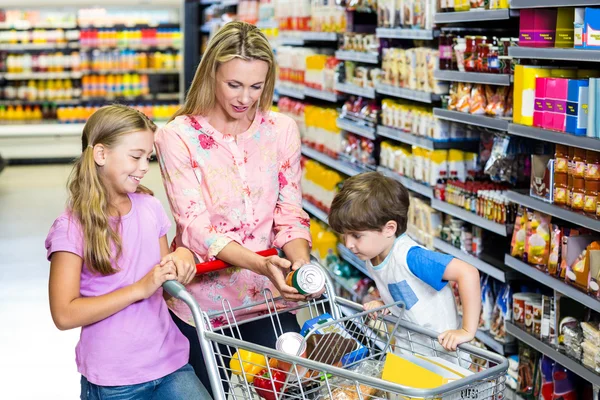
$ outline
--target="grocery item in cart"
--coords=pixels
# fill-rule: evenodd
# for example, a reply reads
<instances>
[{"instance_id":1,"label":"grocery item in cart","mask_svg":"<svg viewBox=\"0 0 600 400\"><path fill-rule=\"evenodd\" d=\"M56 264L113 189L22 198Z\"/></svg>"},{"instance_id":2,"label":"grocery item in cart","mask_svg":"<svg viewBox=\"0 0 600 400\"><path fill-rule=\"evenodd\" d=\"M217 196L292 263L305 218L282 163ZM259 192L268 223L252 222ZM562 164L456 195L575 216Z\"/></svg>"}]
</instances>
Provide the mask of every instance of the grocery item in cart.
<instances>
[{"instance_id":1,"label":"grocery item in cart","mask_svg":"<svg viewBox=\"0 0 600 400\"><path fill-rule=\"evenodd\" d=\"M370 386L359 384L357 389L356 382L345 379L335 378L330 382L330 386L335 389L331 390L331 395L326 393L318 399L321 400L357 400L362 399L367 400L377 396L378 390ZM369 377L380 378L382 374L383 364L382 362L374 360L368 360L350 369L350 371Z\"/></svg>"},{"instance_id":2,"label":"grocery item in cart","mask_svg":"<svg viewBox=\"0 0 600 400\"><path fill-rule=\"evenodd\" d=\"M281 335L277 340L276 345L276 349L286 354L303 357L306 357L307 346L304 340L303 336L295 332L288 332ZM289 371L292 369L292 365L289 363L278 359L278 367L285 371Z\"/></svg>"},{"instance_id":3,"label":"grocery item in cart","mask_svg":"<svg viewBox=\"0 0 600 400\"><path fill-rule=\"evenodd\" d=\"M322 293L324 290L326 277L325 279L324 272L319 266L312 264L305 264L298 269L289 273L286 278L286 283L290 286L296 288L301 295L314 295Z\"/></svg>"},{"instance_id":4,"label":"grocery item in cart","mask_svg":"<svg viewBox=\"0 0 600 400\"><path fill-rule=\"evenodd\" d=\"M230 359L229 366L233 374L238 375L245 375L246 379L249 383L252 383L254 379L267 365L267 361L265 355L254 353L240 348ZM275 360L270 360L269 363L273 369L275 366Z\"/></svg>"}]
</instances>

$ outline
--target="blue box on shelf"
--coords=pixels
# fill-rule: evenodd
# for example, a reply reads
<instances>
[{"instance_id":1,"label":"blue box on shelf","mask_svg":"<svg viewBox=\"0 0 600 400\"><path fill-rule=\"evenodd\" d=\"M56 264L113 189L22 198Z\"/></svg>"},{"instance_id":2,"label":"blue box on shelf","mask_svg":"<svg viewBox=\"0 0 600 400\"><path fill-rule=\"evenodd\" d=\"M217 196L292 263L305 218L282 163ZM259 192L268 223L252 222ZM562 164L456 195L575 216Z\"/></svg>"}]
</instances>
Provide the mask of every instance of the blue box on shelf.
<instances>
[{"instance_id":1,"label":"blue box on shelf","mask_svg":"<svg viewBox=\"0 0 600 400\"><path fill-rule=\"evenodd\" d=\"M567 107L567 112L566 131L569 133L580 136L585 136L587 132L588 118L588 106L589 84L589 80L585 79L581 80L569 80L568 84Z\"/></svg>"}]
</instances>

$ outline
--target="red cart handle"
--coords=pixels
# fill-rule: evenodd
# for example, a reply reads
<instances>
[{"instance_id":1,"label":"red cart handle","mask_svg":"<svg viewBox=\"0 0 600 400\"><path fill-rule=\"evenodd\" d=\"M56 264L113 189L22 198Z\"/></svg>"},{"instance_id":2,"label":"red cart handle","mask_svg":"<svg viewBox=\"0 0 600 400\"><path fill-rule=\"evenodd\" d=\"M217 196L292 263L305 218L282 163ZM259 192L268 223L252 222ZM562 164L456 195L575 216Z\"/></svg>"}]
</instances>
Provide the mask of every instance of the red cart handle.
<instances>
[{"instance_id":1,"label":"red cart handle","mask_svg":"<svg viewBox=\"0 0 600 400\"><path fill-rule=\"evenodd\" d=\"M225 269L232 266L220 260L213 260L215 261L210 261L202 263L196 264L196 273L197 275L220 270ZM277 249L273 248L266 250L257 252L258 255L265 257L277 255L279 254Z\"/></svg>"}]
</instances>

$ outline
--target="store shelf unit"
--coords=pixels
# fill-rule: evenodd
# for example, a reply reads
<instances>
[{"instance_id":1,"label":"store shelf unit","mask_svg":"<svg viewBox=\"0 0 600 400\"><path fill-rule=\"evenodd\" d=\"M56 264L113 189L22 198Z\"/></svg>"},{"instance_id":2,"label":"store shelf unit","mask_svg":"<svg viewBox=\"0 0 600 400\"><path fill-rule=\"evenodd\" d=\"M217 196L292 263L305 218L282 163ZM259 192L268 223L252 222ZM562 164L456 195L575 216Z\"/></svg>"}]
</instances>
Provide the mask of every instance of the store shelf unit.
<instances>
[{"instance_id":1,"label":"store shelf unit","mask_svg":"<svg viewBox=\"0 0 600 400\"><path fill-rule=\"evenodd\" d=\"M512 191L508 191L507 196L510 201L555 217L595 231L600 232L600 219L594 216L580 212L571 211L570 209L552 204L532 197L522 192Z\"/></svg>"},{"instance_id":2,"label":"store shelf unit","mask_svg":"<svg viewBox=\"0 0 600 400\"><path fill-rule=\"evenodd\" d=\"M306 200L302 200L302 205L303 209L316 218L321 221L327 224L328 222L328 218L326 213L314 205L310 202Z\"/></svg>"},{"instance_id":3,"label":"store shelf unit","mask_svg":"<svg viewBox=\"0 0 600 400\"><path fill-rule=\"evenodd\" d=\"M399 98L421 102L426 103L431 103L440 100L440 95L435 94L421 91L402 88L384 84L377 84L375 90L377 93Z\"/></svg>"},{"instance_id":4,"label":"store shelf unit","mask_svg":"<svg viewBox=\"0 0 600 400\"><path fill-rule=\"evenodd\" d=\"M454 141L437 141L430 138L411 134L394 128L378 125L377 128L377 135L407 144L424 148L430 150L440 149L461 148L476 146L478 142L476 140Z\"/></svg>"},{"instance_id":5,"label":"store shelf unit","mask_svg":"<svg viewBox=\"0 0 600 400\"><path fill-rule=\"evenodd\" d=\"M433 40L438 32L433 30L410 29L394 28L376 28L376 36L379 38L417 40Z\"/></svg>"},{"instance_id":6,"label":"store shelf unit","mask_svg":"<svg viewBox=\"0 0 600 400\"><path fill-rule=\"evenodd\" d=\"M357 256L352 253L348 248L341 244L338 244L337 247L338 252L341 258L343 259L366 276L372 279L369 272L366 267L365 261L360 260Z\"/></svg>"},{"instance_id":7,"label":"store shelf unit","mask_svg":"<svg viewBox=\"0 0 600 400\"><path fill-rule=\"evenodd\" d=\"M434 77L439 80L445 81L473 83L480 84L486 84L504 86L508 86L511 84L512 76L507 74L480 73L476 72L464 72L448 70L436 70L434 73Z\"/></svg>"},{"instance_id":8,"label":"store shelf unit","mask_svg":"<svg viewBox=\"0 0 600 400\"><path fill-rule=\"evenodd\" d=\"M402 176L395 172L387 168L379 166L377 169L379 172L402 183L407 189L412 191L429 199L433 198L433 188L427 185L418 182L412 179Z\"/></svg>"},{"instance_id":9,"label":"store shelf unit","mask_svg":"<svg viewBox=\"0 0 600 400\"><path fill-rule=\"evenodd\" d=\"M336 103L345 97L343 97L332 92L328 91L321 90L308 87L304 87L304 96L322 100L334 103Z\"/></svg>"},{"instance_id":10,"label":"store shelf unit","mask_svg":"<svg viewBox=\"0 0 600 400\"><path fill-rule=\"evenodd\" d=\"M477 330L475 337L477 339L483 343L488 347L494 351L500 354L505 355L512 354L516 353L517 347L516 342L507 344L497 341L488 331Z\"/></svg>"},{"instance_id":11,"label":"store shelf unit","mask_svg":"<svg viewBox=\"0 0 600 400\"><path fill-rule=\"evenodd\" d=\"M566 48L542 48L520 47L515 46L509 48L509 56L514 58L525 59L556 60L561 61L584 62L600 62L600 50L590 50Z\"/></svg>"},{"instance_id":12,"label":"store shelf unit","mask_svg":"<svg viewBox=\"0 0 600 400\"><path fill-rule=\"evenodd\" d=\"M506 328L507 332L519 339L541 353L546 355L569 370L595 385L600 385L600 375L582 365L581 363L565 355L549 345L536 338L514 324L507 321L506 324Z\"/></svg>"},{"instance_id":13,"label":"store shelf unit","mask_svg":"<svg viewBox=\"0 0 600 400\"><path fill-rule=\"evenodd\" d=\"M375 99L376 96L375 89L370 87L364 88L366 87L360 87L356 85L347 83L343 83L335 82L335 90L345 93L357 96L365 97L366 98Z\"/></svg>"},{"instance_id":14,"label":"store shelf unit","mask_svg":"<svg viewBox=\"0 0 600 400\"><path fill-rule=\"evenodd\" d=\"M334 32L323 32L301 31L280 31L278 39L279 43L283 45L294 45L301 46L305 44L305 42L330 42L337 43L339 34Z\"/></svg>"},{"instance_id":15,"label":"store shelf unit","mask_svg":"<svg viewBox=\"0 0 600 400\"><path fill-rule=\"evenodd\" d=\"M336 123L337 127L341 129L361 136L371 140L375 140L375 128L353 121L342 117L336 119Z\"/></svg>"},{"instance_id":16,"label":"store shelf unit","mask_svg":"<svg viewBox=\"0 0 600 400\"><path fill-rule=\"evenodd\" d=\"M549 130L510 123L508 127L508 133L519 136L535 139L542 141L548 142L597 151L600 149L600 139L592 138L584 136L578 136L567 133Z\"/></svg>"},{"instance_id":17,"label":"store shelf unit","mask_svg":"<svg viewBox=\"0 0 600 400\"><path fill-rule=\"evenodd\" d=\"M433 198L431 204L432 208L468 222L474 225L495 233L502 236L508 236L507 226L488 220L462 208Z\"/></svg>"},{"instance_id":18,"label":"store shelf unit","mask_svg":"<svg viewBox=\"0 0 600 400\"><path fill-rule=\"evenodd\" d=\"M463 12L439 12L435 14L435 23L439 24L472 22L500 20L507 20L518 15L518 11L506 9L499 9L497 10L474 10Z\"/></svg>"},{"instance_id":19,"label":"store shelf unit","mask_svg":"<svg viewBox=\"0 0 600 400\"><path fill-rule=\"evenodd\" d=\"M80 79L84 73L79 71L75 72L67 71L65 72L42 72L20 73L0 73L0 79L11 80L43 80L66 79Z\"/></svg>"},{"instance_id":20,"label":"store shelf unit","mask_svg":"<svg viewBox=\"0 0 600 400\"><path fill-rule=\"evenodd\" d=\"M353 176L365 171L356 168L344 162L337 160L306 146L302 146L301 151L303 155L321 163L337 171L349 176Z\"/></svg>"},{"instance_id":21,"label":"store shelf unit","mask_svg":"<svg viewBox=\"0 0 600 400\"><path fill-rule=\"evenodd\" d=\"M435 237L434 244L435 249L439 250L476 267L480 271L502 282L507 282L505 271L493 266L470 254L466 253L441 239Z\"/></svg>"},{"instance_id":22,"label":"store shelf unit","mask_svg":"<svg viewBox=\"0 0 600 400\"><path fill-rule=\"evenodd\" d=\"M343 60L359 62L373 64L379 64L379 53L375 52L364 52L343 50L339 50L335 52L336 59Z\"/></svg>"},{"instance_id":23,"label":"store shelf unit","mask_svg":"<svg viewBox=\"0 0 600 400\"><path fill-rule=\"evenodd\" d=\"M566 7L577 7L596 6L600 6L600 1L596 0L512 0L511 4L511 8L515 9L534 8Z\"/></svg>"},{"instance_id":24,"label":"store shelf unit","mask_svg":"<svg viewBox=\"0 0 600 400\"><path fill-rule=\"evenodd\" d=\"M305 97L304 90L296 88L292 88L281 85L280 85L276 87L276 91L279 95L280 96L285 96L290 97L301 100L305 99Z\"/></svg>"},{"instance_id":25,"label":"store shelf unit","mask_svg":"<svg viewBox=\"0 0 600 400\"><path fill-rule=\"evenodd\" d=\"M434 108L434 115L438 118L454 122L462 123L475 126L503 131L507 131L509 122L505 119L495 118L486 116L476 115L438 108Z\"/></svg>"},{"instance_id":26,"label":"store shelf unit","mask_svg":"<svg viewBox=\"0 0 600 400\"><path fill-rule=\"evenodd\" d=\"M553 277L518 259L517 259L507 254L505 256L505 264L509 267L530 278L576 301L585 306L598 312L600 312L600 301L582 292L560 280Z\"/></svg>"}]
</instances>

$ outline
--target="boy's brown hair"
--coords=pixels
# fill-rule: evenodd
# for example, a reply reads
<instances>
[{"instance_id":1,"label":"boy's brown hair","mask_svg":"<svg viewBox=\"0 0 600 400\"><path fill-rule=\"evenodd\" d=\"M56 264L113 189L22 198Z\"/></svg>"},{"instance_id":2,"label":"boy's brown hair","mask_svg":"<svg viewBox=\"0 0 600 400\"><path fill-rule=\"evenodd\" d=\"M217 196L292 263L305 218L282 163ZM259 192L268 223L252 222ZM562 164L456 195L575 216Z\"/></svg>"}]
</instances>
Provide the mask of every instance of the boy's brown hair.
<instances>
[{"instance_id":1,"label":"boy's brown hair","mask_svg":"<svg viewBox=\"0 0 600 400\"><path fill-rule=\"evenodd\" d=\"M381 230L388 221L395 221L397 225L396 236L403 234L407 228L408 212L410 201L408 190L399 182L391 178L386 177L378 172L370 172L357 175L344 181L342 188L333 200L328 220L330 227L335 231L339 233L356 232L372 230Z\"/></svg>"}]
</instances>

